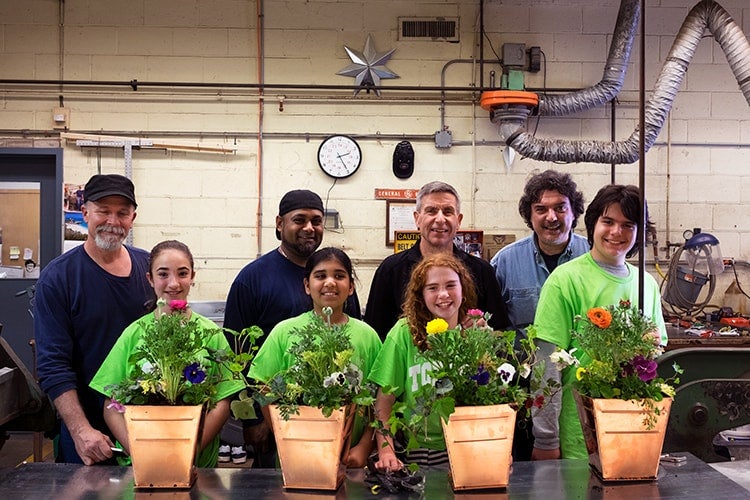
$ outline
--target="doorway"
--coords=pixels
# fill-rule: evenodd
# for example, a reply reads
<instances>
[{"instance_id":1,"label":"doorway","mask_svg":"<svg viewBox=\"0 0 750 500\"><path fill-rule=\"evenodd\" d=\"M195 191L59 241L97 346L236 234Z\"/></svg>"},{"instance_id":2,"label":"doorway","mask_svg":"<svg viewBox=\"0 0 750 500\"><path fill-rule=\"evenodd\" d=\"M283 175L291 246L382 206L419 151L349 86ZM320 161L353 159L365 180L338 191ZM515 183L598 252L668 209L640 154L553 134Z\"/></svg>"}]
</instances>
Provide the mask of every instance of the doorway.
<instances>
[{"instance_id":1,"label":"doorway","mask_svg":"<svg viewBox=\"0 0 750 500\"><path fill-rule=\"evenodd\" d=\"M0 252L0 322L3 326L1 334L29 371L33 371L35 360L29 343L33 336L30 295L37 280L39 271L62 252L63 236L63 171L62 160L63 150L59 148L0 148L0 227L2 231L2 246Z\"/></svg>"}]
</instances>

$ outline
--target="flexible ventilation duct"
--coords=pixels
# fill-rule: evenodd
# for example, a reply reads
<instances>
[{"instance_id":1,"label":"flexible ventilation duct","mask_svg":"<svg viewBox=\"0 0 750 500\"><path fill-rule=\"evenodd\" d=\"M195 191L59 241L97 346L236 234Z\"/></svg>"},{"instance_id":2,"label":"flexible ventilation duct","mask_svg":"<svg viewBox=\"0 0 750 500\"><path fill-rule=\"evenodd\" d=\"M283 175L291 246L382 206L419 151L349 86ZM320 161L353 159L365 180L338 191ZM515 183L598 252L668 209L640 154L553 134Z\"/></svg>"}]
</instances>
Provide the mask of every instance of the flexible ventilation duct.
<instances>
[{"instance_id":1,"label":"flexible ventilation duct","mask_svg":"<svg viewBox=\"0 0 750 500\"><path fill-rule=\"evenodd\" d=\"M603 105L616 97L622 88L640 15L640 0L622 0L602 80L592 87L570 94L555 96L540 96L538 115L563 116L593 108Z\"/></svg>"},{"instance_id":2,"label":"flexible ventilation duct","mask_svg":"<svg viewBox=\"0 0 750 500\"><path fill-rule=\"evenodd\" d=\"M699 43L706 29L710 31L724 52L746 100L750 105L750 44L741 29L724 8L712 0L702 0L690 11L678 33L657 81L651 99L646 103L645 116L645 151L652 146L661 130ZM639 129L635 130L627 140L614 142L588 140L572 141L535 138L517 125L503 124L499 118L496 122L493 115L493 122L501 125L501 136L505 138L508 145L525 157L545 161L608 163L632 163L639 159ZM588 89L540 102L538 113L548 115L562 115L593 108L615 97L620 90L640 13L637 1L623 0L618 17L618 22L602 82Z\"/></svg>"}]
</instances>

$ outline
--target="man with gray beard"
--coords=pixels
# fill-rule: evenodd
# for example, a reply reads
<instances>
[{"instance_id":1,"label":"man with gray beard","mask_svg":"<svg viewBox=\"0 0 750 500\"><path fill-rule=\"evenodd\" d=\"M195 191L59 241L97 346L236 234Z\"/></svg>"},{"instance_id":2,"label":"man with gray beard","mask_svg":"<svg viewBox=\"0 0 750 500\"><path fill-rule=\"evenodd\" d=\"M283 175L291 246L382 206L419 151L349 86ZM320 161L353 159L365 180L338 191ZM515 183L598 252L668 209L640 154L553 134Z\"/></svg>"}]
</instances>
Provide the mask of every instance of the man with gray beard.
<instances>
[{"instance_id":1,"label":"man with gray beard","mask_svg":"<svg viewBox=\"0 0 750 500\"><path fill-rule=\"evenodd\" d=\"M37 350L37 369L42 389L51 397L62 421L56 461L92 465L98 463L112 463L113 438L103 419L103 398L88 387L89 383L121 333L128 325L148 312L154 305L154 293L146 278L149 254L144 250L128 247L123 244L133 224L137 207L133 183L123 175L93 175L85 186L82 215L88 226L88 238L84 243L56 258L43 269L36 287L34 325Z\"/></svg>"}]
</instances>

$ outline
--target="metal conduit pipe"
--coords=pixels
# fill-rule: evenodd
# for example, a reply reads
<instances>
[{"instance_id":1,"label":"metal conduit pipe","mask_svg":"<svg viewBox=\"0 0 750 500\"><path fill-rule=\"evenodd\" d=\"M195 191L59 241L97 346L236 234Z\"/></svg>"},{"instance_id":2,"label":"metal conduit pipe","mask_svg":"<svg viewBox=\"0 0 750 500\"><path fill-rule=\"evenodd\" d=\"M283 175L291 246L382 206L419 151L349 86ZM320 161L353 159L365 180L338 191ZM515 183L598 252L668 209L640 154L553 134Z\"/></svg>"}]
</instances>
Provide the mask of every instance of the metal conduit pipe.
<instances>
[{"instance_id":1,"label":"metal conduit pipe","mask_svg":"<svg viewBox=\"0 0 750 500\"><path fill-rule=\"evenodd\" d=\"M706 29L710 30L724 52L746 100L750 105L750 44L741 29L727 11L713 0L702 0L691 10L680 29L657 81L651 98L645 106L644 150L648 150L653 144L663 125L686 73L687 68ZM543 161L610 163L632 163L639 159L639 130L637 129L625 141L611 142L590 140L570 141L547 139L538 139L530 135L521 126L512 132L505 128L506 144L525 157Z\"/></svg>"}]
</instances>

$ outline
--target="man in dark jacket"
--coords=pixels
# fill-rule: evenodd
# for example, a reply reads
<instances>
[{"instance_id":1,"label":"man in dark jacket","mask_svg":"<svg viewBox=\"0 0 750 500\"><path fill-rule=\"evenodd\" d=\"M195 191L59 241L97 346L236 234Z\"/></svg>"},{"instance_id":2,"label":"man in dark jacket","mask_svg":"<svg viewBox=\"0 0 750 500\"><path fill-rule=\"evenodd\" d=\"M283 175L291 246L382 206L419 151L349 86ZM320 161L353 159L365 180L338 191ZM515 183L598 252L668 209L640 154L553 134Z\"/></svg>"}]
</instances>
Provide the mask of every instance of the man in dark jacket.
<instances>
[{"instance_id":1,"label":"man in dark jacket","mask_svg":"<svg viewBox=\"0 0 750 500\"><path fill-rule=\"evenodd\" d=\"M509 325L506 310L501 298L500 288L494 274L494 270L488 262L473 256L455 246L454 239L463 217L460 211L460 200L455 188L445 182L433 181L423 186L417 195L416 206L414 214L415 224L421 235L420 239L408 250L387 257L380 265L374 275L365 311L364 320L374 328L383 340L401 314L404 292L409 281L412 268L425 257L433 254L451 252L464 263L472 275L477 291L478 299L477 308L492 314L489 324L496 329L503 329Z\"/></svg>"}]
</instances>

